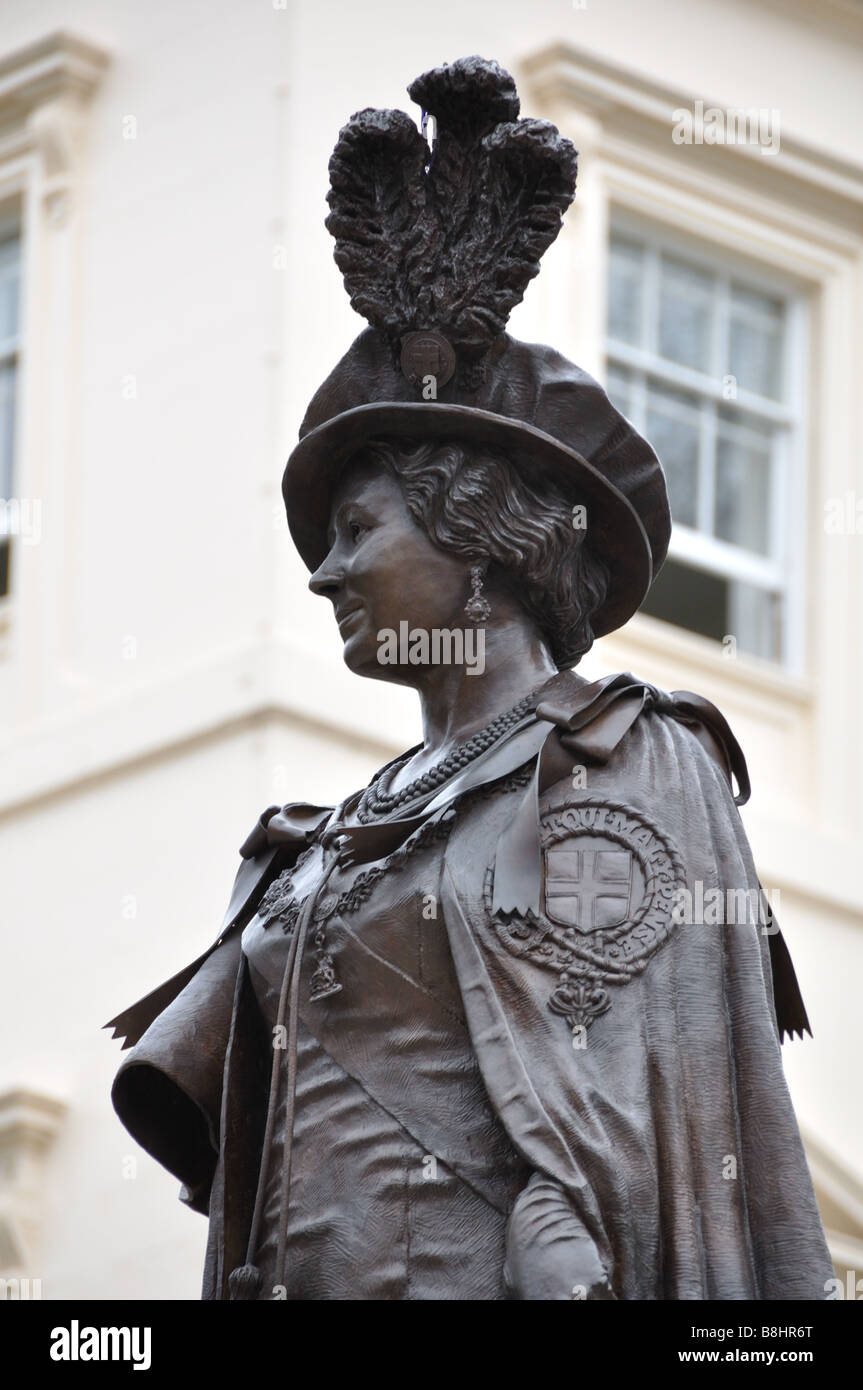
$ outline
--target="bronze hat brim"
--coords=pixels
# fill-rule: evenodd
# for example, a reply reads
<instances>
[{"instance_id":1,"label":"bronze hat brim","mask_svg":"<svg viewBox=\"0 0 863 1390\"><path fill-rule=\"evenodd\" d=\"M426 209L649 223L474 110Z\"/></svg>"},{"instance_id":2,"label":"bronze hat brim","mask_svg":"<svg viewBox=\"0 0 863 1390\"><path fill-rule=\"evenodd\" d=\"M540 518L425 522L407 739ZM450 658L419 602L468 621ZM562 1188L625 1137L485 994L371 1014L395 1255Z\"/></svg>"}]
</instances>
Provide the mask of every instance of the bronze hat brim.
<instances>
[{"instance_id":1,"label":"bronze hat brim","mask_svg":"<svg viewBox=\"0 0 863 1390\"><path fill-rule=\"evenodd\" d=\"M637 610L649 590L653 577L653 561L647 533L636 511L624 495L583 457L533 425L473 407L431 402L372 402L350 409L317 426L302 438L288 458L281 487L291 536L309 571L315 571L330 549L327 538L332 494L348 460L370 439L379 435L422 438L453 437L500 447L533 484L545 477L565 486L587 509L589 544L609 563L610 581L606 601L592 620L597 638L621 627Z\"/></svg>"}]
</instances>

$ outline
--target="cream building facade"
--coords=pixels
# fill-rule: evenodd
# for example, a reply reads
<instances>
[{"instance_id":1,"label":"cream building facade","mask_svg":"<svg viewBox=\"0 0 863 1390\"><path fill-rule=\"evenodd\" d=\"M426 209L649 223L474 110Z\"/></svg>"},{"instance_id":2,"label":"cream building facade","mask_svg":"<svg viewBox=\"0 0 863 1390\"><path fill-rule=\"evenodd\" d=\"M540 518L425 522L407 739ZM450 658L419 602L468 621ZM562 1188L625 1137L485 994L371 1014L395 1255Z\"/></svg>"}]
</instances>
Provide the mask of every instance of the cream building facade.
<instances>
[{"instance_id":1,"label":"cream building facade","mask_svg":"<svg viewBox=\"0 0 863 1390\"><path fill-rule=\"evenodd\" d=\"M444 1L420 15L391 0L327 3L6 0L0 25L0 457L5 516L0 611L0 846L4 969L0 1069L0 1272L11 1295L126 1298L197 1298L206 1224L176 1201L178 1184L131 1142L109 1106L118 1050L99 1025L204 948L221 922L242 840L263 807L279 800L334 800L418 736L413 696L348 674L331 617L310 594L285 528L278 483L307 399L362 326L348 306L323 225L328 158L343 120L365 105L410 107L403 87L425 68L477 51L515 72L525 113L552 118L581 150L578 199L510 328L518 337L551 343L601 379L667 460L677 521L667 584L651 608L589 654L586 675L628 668L666 688L698 690L722 708L746 751L755 792L743 818L796 965L816 1037L784 1045L785 1064L843 1290L863 1292L863 1128L858 993L863 974L863 751L859 691L863 685L863 395L863 163L859 154L863 7L854 0L714 4L668 0L647 9L628 0Z\"/></svg>"}]
</instances>

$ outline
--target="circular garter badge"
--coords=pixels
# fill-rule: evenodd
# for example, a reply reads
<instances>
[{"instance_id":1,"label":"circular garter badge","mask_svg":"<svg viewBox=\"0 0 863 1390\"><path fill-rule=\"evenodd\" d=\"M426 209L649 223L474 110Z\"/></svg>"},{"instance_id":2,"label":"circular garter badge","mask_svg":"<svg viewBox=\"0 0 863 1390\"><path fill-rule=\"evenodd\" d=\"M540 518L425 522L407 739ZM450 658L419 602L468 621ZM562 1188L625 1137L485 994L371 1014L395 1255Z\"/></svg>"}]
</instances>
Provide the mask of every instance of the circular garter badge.
<instances>
[{"instance_id":1,"label":"circular garter badge","mask_svg":"<svg viewBox=\"0 0 863 1390\"><path fill-rule=\"evenodd\" d=\"M612 1006L607 984L622 984L640 972L676 928L672 913L676 892L684 880L680 856L669 838L642 814L623 805L588 799L547 812L542 818L543 886L543 917L537 921L513 914L508 920L496 919L496 930L509 951L552 969L560 979L549 999L549 1008L564 1017L573 1029L586 1027Z\"/></svg>"},{"instance_id":2,"label":"circular garter badge","mask_svg":"<svg viewBox=\"0 0 863 1390\"><path fill-rule=\"evenodd\" d=\"M400 357L401 371L412 385L421 385L430 377L434 378L437 390L447 384L454 374L456 366L456 355L447 338L435 330L409 332L402 341Z\"/></svg>"}]
</instances>

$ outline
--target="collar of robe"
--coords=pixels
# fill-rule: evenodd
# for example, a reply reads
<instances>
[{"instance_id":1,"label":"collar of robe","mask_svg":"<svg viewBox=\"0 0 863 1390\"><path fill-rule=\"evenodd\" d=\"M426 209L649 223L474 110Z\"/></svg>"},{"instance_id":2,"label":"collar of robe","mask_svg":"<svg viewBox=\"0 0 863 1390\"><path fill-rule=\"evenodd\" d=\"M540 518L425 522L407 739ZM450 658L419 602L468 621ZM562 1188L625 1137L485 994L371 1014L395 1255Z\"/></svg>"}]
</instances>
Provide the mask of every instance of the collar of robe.
<instances>
[{"instance_id":1,"label":"collar of robe","mask_svg":"<svg viewBox=\"0 0 863 1390\"><path fill-rule=\"evenodd\" d=\"M358 796L333 809L294 803L266 811L241 851L246 858L258 853L265 847L310 842L325 824L320 838L325 849L335 848L341 866L373 862L389 855L423 824L446 815L459 797L508 775L536 756L534 775L516 811L499 838L495 862L492 910L497 915L517 914L538 917L541 911L542 863L539 801L545 790L572 774L574 765L603 765L641 713L651 710L674 717L689 726L714 757L720 758L739 807L751 793L744 755L724 717L709 701L688 691L666 693L628 673L619 673L589 684L569 670L553 677L540 691L536 711L517 724L504 738L466 767L444 787L429 796L410 817L383 819L367 825L350 825L343 818Z\"/></svg>"}]
</instances>

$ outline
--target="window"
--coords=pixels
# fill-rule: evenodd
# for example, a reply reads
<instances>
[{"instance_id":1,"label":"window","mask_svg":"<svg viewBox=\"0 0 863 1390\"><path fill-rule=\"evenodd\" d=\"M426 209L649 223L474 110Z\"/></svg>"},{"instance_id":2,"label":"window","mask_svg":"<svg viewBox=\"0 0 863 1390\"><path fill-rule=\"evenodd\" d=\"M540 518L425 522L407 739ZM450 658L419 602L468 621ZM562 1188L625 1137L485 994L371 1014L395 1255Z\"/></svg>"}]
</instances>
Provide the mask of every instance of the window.
<instances>
[{"instance_id":1,"label":"window","mask_svg":"<svg viewBox=\"0 0 863 1390\"><path fill-rule=\"evenodd\" d=\"M18 372L19 328L20 239L17 225L8 221L0 221L0 599L9 592L11 534L14 530L13 509L6 505L14 494L13 468L15 433L15 404Z\"/></svg>"},{"instance_id":2,"label":"window","mask_svg":"<svg viewBox=\"0 0 863 1390\"><path fill-rule=\"evenodd\" d=\"M791 471L802 429L799 408L790 401L799 314L789 290L768 286L741 267L715 265L710 257L640 229L616 226L611 239L607 345L608 391L614 403L652 443L666 471L674 526L668 559L641 611L719 641L734 636L739 650L776 662L789 662L791 578L789 558Z\"/></svg>"}]
</instances>

